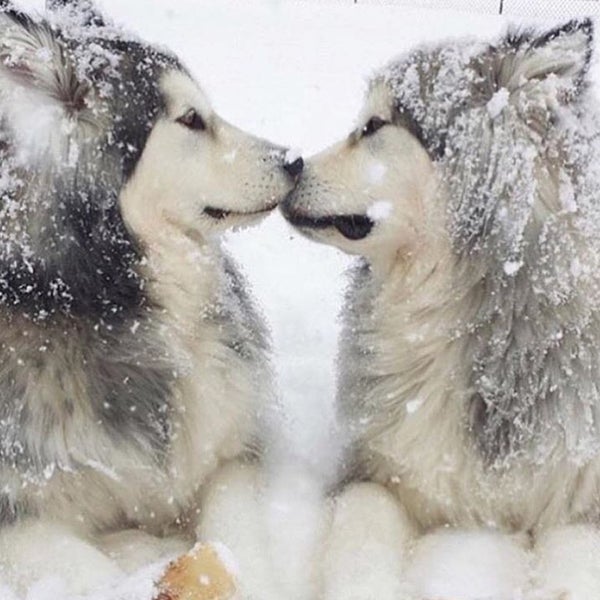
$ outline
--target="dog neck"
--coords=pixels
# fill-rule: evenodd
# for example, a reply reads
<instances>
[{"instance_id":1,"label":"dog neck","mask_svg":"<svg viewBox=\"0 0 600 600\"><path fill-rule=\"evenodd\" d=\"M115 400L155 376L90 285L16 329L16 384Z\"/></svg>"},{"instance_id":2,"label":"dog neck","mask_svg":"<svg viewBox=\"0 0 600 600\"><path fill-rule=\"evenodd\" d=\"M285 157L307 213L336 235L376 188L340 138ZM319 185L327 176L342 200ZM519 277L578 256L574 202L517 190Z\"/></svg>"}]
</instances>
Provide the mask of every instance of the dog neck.
<instances>
[{"instance_id":1,"label":"dog neck","mask_svg":"<svg viewBox=\"0 0 600 600\"><path fill-rule=\"evenodd\" d=\"M431 424L453 421L455 430L462 431L462 443L476 443L486 463L502 466L526 456L531 460L544 462L555 452L565 450L574 461L585 462L598 451L594 392L582 393L589 385L589 368L597 359L598 320L595 313L582 309L583 296L579 292L562 305L555 305L535 289L536 256L528 257L517 275L506 274L504 265L494 263L487 257L459 256L447 237L426 239L420 251L395 263L384 278L375 272L368 287L358 293L354 306L369 306L368 317L354 315L354 326L360 332L363 360L366 366L368 414L382 421L368 425L376 431L388 428L391 421L403 422L415 406L432 417ZM545 435L539 435L538 427L545 427ZM571 353L562 350L566 345Z\"/></svg>"},{"instance_id":2,"label":"dog neck","mask_svg":"<svg viewBox=\"0 0 600 600\"><path fill-rule=\"evenodd\" d=\"M214 299L219 283L219 272L221 253L219 245L166 215L159 202L148 202L143 189L139 189L134 180L122 191L120 205L125 223L142 248L143 260L139 268L141 277L147 282L147 292L152 302L163 310L168 322L178 330L178 335L194 334L190 329L190 324L197 323Z\"/></svg>"},{"instance_id":3,"label":"dog neck","mask_svg":"<svg viewBox=\"0 0 600 600\"><path fill-rule=\"evenodd\" d=\"M152 235L146 238L153 241L145 243L145 260L143 266L143 275L148 283L148 292L151 299L164 310L168 319L180 334L188 335L194 333L189 330L190 324L197 324L206 312L211 310L218 296L218 291L222 283L219 276L222 257L221 251L217 243L207 241L182 228L176 223L164 220Z\"/></svg>"},{"instance_id":4,"label":"dog neck","mask_svg":"<svg viewBox=\"0 0 600 600\"><path fill-rule=\"evenodd\" d=\"M341 362L350 366L357 360L364 370L349 377L349 387L341 392L348 400L362 406L358 412L370 414L369 427L385 427L390 418L400 418L406 412L406 404L414 400L425 401L427 397L443 395L442 382L446 385L448 375L453 369L451 362L452 337L451 332L458 319L456 313L461 306L460 299L454 296L452 285L455 258L450 250L448 238L435 235L428 239L422 239L423 248L418 252L403 256L386 270L369 265L367 280L363 270L358 273L347 311L346 336L350 353L356 355ZM366 388L366 394L352 392L352 388L359 390ZM381 406L382 398L386 398L384 411ZM343 387L347 385L346 378L342 377ZM374 422L379 418L383 419L381 423Z\"/></svg>"}]
</instances>

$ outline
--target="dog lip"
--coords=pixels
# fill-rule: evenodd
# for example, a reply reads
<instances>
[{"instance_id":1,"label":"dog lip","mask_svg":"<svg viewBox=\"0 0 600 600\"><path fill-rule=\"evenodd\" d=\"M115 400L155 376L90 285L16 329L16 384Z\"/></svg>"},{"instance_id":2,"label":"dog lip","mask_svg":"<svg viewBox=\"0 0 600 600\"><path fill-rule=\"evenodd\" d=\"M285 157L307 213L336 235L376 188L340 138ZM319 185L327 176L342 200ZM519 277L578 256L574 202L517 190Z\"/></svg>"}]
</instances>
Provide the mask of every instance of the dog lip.
<instances>
[{"instance_id":1,"label":"dog lip","mask_svg":"<svg viewBox=\"0 0 600 600\"><path fill-rule=\"evenodd\" d=\"M231 214L231 211L229 211L222 209L210 207L205 207L203 210L204 214L205 214L216 220L222 220Z\"/></svg>"},{"instance_id":2,"label":"dog lip","mask_svg":"<svg viewBox=\"0 0 600 600\"><path fill-rule=\"evenodd\" d=\"M332 227L336 228L343 236L350 240L355 241L366 238L370 233L375 223L368 216L357 214L314 217L292 210L284 204L283 211L286 218L292 225L299 228L316 229L324 229Z\"/></svg>"},{"instance_id":3,"label":"dog lip","mask_svg":"<svg viewBox=\"0 0 600 600\"><path fill-rule=\"evenodd\" d=\"M255 211L239 212L223 209L208 206L203 209L203 213L216 220L222 220L231 216L237 217L254 216L270 212L277 207L278 203L274 203L264 208Z\"/></svg>"},{"instance_id":4,"label":"dog lip","mask_svg":"<svg viewBox=\"0 0 600 600\"><path fill-rule=\"evenodd\" d=\"M353 241L361 240L367 237L371 232L375 223L366 215L347 215L334 217L334 224L337 230L346 238Z\"/></svg>"}]
</instances>

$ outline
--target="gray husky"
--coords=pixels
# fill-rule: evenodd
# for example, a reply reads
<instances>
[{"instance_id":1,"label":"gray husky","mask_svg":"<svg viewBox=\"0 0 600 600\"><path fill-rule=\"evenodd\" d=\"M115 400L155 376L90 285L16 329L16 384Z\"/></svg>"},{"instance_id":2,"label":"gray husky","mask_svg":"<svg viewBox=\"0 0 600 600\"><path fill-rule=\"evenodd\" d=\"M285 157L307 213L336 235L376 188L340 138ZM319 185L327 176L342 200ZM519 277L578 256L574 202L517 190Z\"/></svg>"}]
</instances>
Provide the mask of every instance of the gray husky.
<instances>
[{"instance_id":1,"label":"gray husky","mask_svg":"<svg viewBox=\"0 0 600 600\"><path fill-rule=\"evenodd\" d=\"M587 76L592 53L593 23L582 19L541 34L531 31L512 31L493 44L467 40L420 48L395 61L373 78L359 126L343 141L309 160L300 183L284 204L285 217L309 237L364 257L350 279L340 362L339 407L350 434L352 476L381 484L352 485L339 501L328 557L331 568L346 547L347 571L361 573L355 539L365 548L377 537L402 565L402 552L413 535L445 526L480 527L530 534L539 554L539 583L551 591L540 598L600 598L600 534L594 529L600 514L600 124ZM364 596L337 571L327 598L399 598L398 591L373 592L378 585L369 574ZM578 569L571 583L560 565L573 552Z\"/></svg>"},{"instance_id":2,"label":"gray husky","mask_svg":"<svg viewBox=\"0 0 600 600\"><path fill-rule=\"evenodd\" d=\"M284 150L240 131L216 115L199 87L178 59L108 25L89 3L54 2L46 18L33 18L4 2L0 15L0 579L23 588L37 578L56 573L65 577L70 592L80 592L115 576L119 571L100 549L99 534L140 531L136 544L141 554L143 535L201 534L198 515L201 487L223 462L249 453L257 442L259 414L269 394L267 335L238 272L213 237L224 229L253 223L272 210L292 188L302 162L286 165ZM224 478L236 479L230 468Z\"/></svg>"}]
</instances>

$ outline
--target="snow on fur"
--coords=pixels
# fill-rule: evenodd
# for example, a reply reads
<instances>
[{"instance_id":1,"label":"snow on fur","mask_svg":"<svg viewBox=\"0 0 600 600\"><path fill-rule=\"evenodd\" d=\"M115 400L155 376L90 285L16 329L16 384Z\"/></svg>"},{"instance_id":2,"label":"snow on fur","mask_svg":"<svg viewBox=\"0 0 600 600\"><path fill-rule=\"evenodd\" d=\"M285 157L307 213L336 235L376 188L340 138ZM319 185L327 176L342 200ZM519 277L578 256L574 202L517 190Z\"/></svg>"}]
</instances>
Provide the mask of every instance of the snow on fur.
<instances>
[{"instance_id":1,"label":"snow on fur","mask_svg":"<svg viewBox=\"0 0 600 600\"><path fill-rule=\"evenodd\" d=\"M493 35L502 24L497 18L460 14L428 12L428 31L421 28L423 13L389 5L377 7L320 6L314 13L307 7L274 6L270 0L247 9L237 3L175 2L106 0L103 5L149 37L166 41L183 52L194 69L206 77L219 106L224 106L232 119L265 136L317 150L346 131L360 98L364 74L394 54L421 41L421 37L461 36L474 30ZM318 487L321 482L321 469L331 469L332 383L334 339L338 331L335 316L339 306L342 272L348 261L328 249L300 240L276 216L258 230L233 236L229 243L245 266L274 326L278 366L282 378L284 414L280 421L280 445L289 452L284 465L286 473L298 463L307 466ZM456 590L455 581L468 581L473 562L466 549L469 541L464 537L446 545L435 567L451 567L451 580L445 588L443 577L435 590L442 595ZM148 594L161 568L152 566L115 585L114 589L101 589L85 600L138 600ZM589 558L594 544L583 534L570 563L553 563L557 579L567 571L572 574ZM286 572L285 552L293 546L286 537L286 524L275 518L280 544L280 577L289 576L288 588L301 590L305 572L295 588L292 575ZM581 276L589 278L591 257L574 257L567 266L571 275L568 288ZM547 542L560 555L559 549L572 546L573 538L565 534ZM47 600L53 589L50 582L45 590L41 583L27 600ZM15 189L14 172L3 169L0 178L1 189ZM492 542L474 546L475 557L483 551L501 559ZM299 500L292 485L283 490L292 505ZM0 584L0 599L11 600L17 596ZM274 53L285 57L284 73L271 58ZM493 580L486 584L481 575L482 587L489 597L495 589ZM19 210L18 200L7 201L2 210ZM29 0L23 3L40 10L42 2ZM591 599L590 590L582 588L580 599ZM435 585L425 573L420 585ZM305 509L318 507L316 494ZM330 53L333 42L343 50L338 53ZM239 61L240 55L257 57L252 61ZM259 82L277 81L277 85L255 85ZM235 37L238 45L233 52L230 40ZM244 36L236 28L245 23ZM298 522L289 529L296 534ZM382 35L369 35L376 28ZM503 566L514 565L511 557Z\"/></svg>"}]
</instances>

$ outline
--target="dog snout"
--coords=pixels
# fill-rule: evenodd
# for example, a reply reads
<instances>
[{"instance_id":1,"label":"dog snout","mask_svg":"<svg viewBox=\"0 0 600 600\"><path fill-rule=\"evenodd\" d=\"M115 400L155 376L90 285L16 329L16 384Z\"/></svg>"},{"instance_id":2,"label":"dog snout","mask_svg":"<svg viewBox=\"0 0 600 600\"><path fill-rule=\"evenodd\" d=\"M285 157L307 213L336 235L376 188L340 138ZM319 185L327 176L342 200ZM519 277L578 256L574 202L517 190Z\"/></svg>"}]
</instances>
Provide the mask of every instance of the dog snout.
<instances>
[{"instance_id":1,"label":"dog snout","mask_svg":"<svg viewBox=\"0 0 600 600\"><path fill-rule=\"evenodd\" d=\"M294 190L288 194L280 205L280 209L284 217L291 223L295 223L301 216L300 200L296 192Z\"/></svg>"},{"instance_id":2,"label":"dog snout","mask_svg":"<svg viewBox=\"0 0 600 600\"><path fill-rule=\"evenodd\" d=\"M299 157L289 162L288 161L284 162L283 167L286 172L293 178L299 177L303 170L304 166L304 161L302 157Z\"/></svg>"},{"instance_id":3,"label":"dog snout","mask_svg":"<svg viewBox=\"0 0 600 600\"><path fill-rule=\"evenodd\" d=\"M289 219L293 212L292 207L294 203L294 198L292 193L288 194L280 205L280 208L284 216Z\"/></svg>"}]
</instances>

